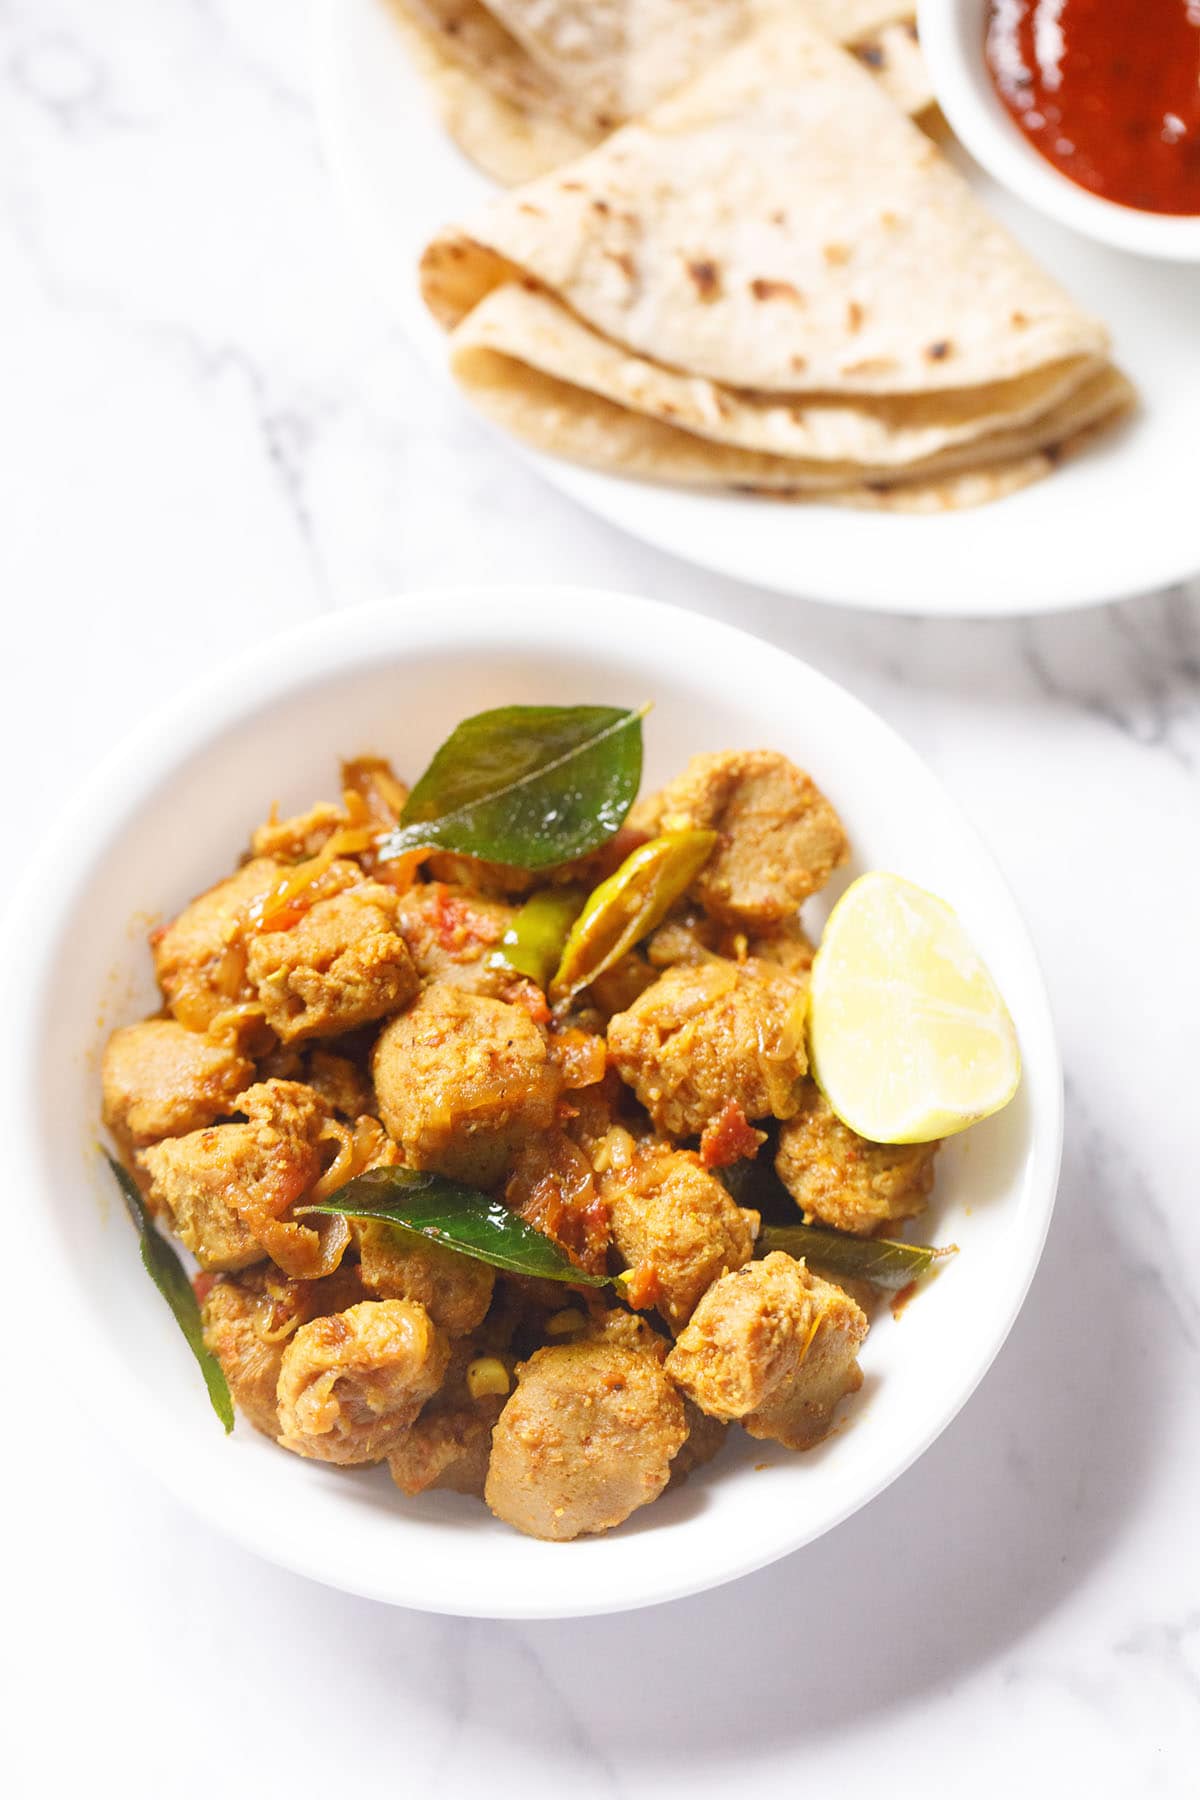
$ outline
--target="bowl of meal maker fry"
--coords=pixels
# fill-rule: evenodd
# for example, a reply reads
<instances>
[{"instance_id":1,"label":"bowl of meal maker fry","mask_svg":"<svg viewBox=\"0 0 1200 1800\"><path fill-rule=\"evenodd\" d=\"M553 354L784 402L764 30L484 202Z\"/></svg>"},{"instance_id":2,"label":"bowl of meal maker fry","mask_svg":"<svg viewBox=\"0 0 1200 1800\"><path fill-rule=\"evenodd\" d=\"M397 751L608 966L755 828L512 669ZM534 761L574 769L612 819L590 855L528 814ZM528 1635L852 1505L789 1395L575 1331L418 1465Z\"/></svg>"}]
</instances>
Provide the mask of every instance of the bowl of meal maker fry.
<instances>
[{"instance_id":1,"label":"bowl of meal maker fry","mask_svg":"<svg viewBox=\"0 0 1200 1800\"><path fill-rule=\"evenodd\" d=\"M155 713L84 785L40 852L11 915L9 1130L39 1271L57 1310L55 1395L81 1404L202 1518L277 1563L349 1592L431 1611L489 1617L557 1617L630 1609L716 1586L806 1545L875 1497L928 1447L970 1396L1007 1336L1034 1273L1053 1206L1061 1146L1062 1076L1044 986L1025 927L989 853L929 769L870 709L800 661L732 627L627 596L557 588L417 594L325 618L247 652Z\"/></svg>"}]
</instances>

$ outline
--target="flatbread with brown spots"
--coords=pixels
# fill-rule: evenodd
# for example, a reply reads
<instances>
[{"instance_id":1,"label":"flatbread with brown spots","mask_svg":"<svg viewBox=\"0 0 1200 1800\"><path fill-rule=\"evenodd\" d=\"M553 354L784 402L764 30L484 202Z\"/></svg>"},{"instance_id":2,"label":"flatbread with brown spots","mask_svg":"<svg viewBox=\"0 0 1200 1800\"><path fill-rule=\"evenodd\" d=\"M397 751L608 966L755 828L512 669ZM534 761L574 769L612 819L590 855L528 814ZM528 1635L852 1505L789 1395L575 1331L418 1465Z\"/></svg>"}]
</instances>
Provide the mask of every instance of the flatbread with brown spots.
<instances>
[{"instance_id":1,"label":"flatbread with brown spots","mask_svg":"<svg viewBox=\"0 0 1200 1800\"><path fill-rule=\"evenodd\" d=\"M1129 385L1110 368L1106 328L1081 310L991 218L929 140L895 109L857 63L796 14L775 19L681 91L574 163L496 199L473 220L439 235L422 260L423 295L451 335L452 370L482 411L540 447L611 469L686 481L818 494L956 479L955 494L986 499L987 485L964 477L1036 458L1036 473L1051 466L1044 454L1130 406Z\"/></svg>"}]
</instances>

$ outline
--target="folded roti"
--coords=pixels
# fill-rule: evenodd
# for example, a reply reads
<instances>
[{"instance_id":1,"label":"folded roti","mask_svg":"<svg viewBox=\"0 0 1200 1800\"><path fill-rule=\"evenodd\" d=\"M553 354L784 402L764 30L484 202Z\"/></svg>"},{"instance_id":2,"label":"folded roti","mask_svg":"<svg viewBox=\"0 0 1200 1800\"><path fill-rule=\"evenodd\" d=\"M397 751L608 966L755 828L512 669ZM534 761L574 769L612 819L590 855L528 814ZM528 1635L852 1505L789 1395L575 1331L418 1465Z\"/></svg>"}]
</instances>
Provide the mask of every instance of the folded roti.
<instances>
[{"instance_id":1,"label":"folded roti","mask_svg":"<svg viewBox=\"0 0 1200 1800\"><path fill-rule=\"evenodd\" d=\"M894 108L858 64L795 13L775 18L682 90L572 164L496 199L463 228L445 231L426 251L421 273L425 301L451 333L452 370L482 411L538 446L605 468L710 486L733 483L798 494L840 492L958 478L945 505L1001 490L964 476L1024 464L1029 479L1051 466L1045 454L1129 407L1130 388L1109 366L1107 330L1068 297L985 212L929 140Z\"/></svg>"},{"instance_id":2,"label":"folded roti","mask_svg":"<svg viewBox=\"0 0 1200 1800\"><path fill-rule=\"evenodd\" d=\"M906 510L930 510L924 503L933 488L939 492L938 510L985 501L1048 473L1081 437L1127 413L1134 398L1129 382L1112 367L1105 364L1034 422L1000 429L904 465L806 459L751 450L700 436L658 418L632 410L486 348L462 344L453 358L453 370L481 414L533 447L605 471L630 477L711 489L732 488L772 495L885 507L893 493Z\"/></svg>"},{"instance_id":3,"label":"folded roti","mask_svg":"<svg viewBox=\"0 0 1200 1800\"><path fill-rule=\"evenodd\" d=\"M466 153L493 178L510 185L554 168L603 140L613 129L675 90L776 13L812 15L822 30L850 47L898 105L917 114L932 104L932 93L917 43L911 8L896 0L391 0L413 60L435 96L444 125Z\"/></svg>"}]
</instances>

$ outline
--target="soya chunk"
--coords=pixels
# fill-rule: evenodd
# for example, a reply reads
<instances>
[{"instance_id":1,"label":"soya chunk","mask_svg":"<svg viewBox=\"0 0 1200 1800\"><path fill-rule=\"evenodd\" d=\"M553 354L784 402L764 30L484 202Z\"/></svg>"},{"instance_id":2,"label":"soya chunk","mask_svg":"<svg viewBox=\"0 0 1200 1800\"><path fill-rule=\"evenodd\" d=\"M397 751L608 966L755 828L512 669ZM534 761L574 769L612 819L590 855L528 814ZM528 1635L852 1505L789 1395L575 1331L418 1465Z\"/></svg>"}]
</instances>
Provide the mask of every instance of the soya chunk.
<instances>
[{"instance_id":1,"label":"soya chunk","mask_svg":"<svg viewBox=\"0 0 1200 1800\"><path fill-rule=\"evenodd\" d=\"M422 982L439 981L471 992L500 997L514 980L512 968L492 965L491 957L513 918L515 909L470 889L437 881L415 884L399 901L396 929L404 936Z\"/></svg>"},{"instance_id":2,"label":"soya chunk","mask_svg":"<svg viewBox=\"0 0 1200 1800\"><path fill-rule=\"evenodd\" d=\"M273 816L255 830L250 844L254 857L269 857L283 863L297 863L316 856L338 829L345 825L346 819L343 809L334 803L318 802L305 813L282 819Z\"/></svg>"},{"instance_id":3,"label":"soya chunk","mask_svg":"<svg viewBox=\"0 0 1200 1800\"><path fill-rule=\"evenodd\" d=\"M401 1300L362 1301L342 1312L318 1318L298 1328L283 1354L277 1389L281 1444L299 1455L337 1464L372 1462L385 1458L441 1383L449 1355L448 1341L418 1304Z\"/></svg>"},{"instance_id":4,"label":"soya chunk","mask_svg":"<svg viewBox=\"0 0 1200 1800\"><path fill-rule=\"evenodd\" d=\"M247 907L266 896L286 873L273 859L259 857L191 902L171 923L151 936L156 975L171 1011L189 1029L204 1032L216 1016L248 997L242 927Z\"/></svg>"},{"instance_id":5,"label":"soya chunk","mask_svg":"<svg viewBox=\"0 0 1200 1800\"><path fill-rule=\"evenodd\" d=\"M389 1469L396 1486L409 1497L436 1487L482 1498L491 1450L492 1432L511 1388L511 1362L481 1348L473 1339L463 1338L452 1345L444 1382L388 1456ZM477 1377L478 1392L472 1393L472 1376Z\"/></svg>"},{"instance_id":6,"label":"soya chunk","mask_svg":"<svg viewBox=\"0 0 1200 1800\"><path fill-rule=\"evenodd\" d=\"M141 1152L138 1160L151 1178L150 1202L165 1213L173 1229L206 1270L235 1270L272 1256L287 1272L302 1278L326 1273L319 1230L287 1222L284 1216L321 1175L320 1145L329 1110L312 1090L291 1082L271 1081L253 1086L238 1097L237 1109L247 1115L247 1122L219 1125L163 1142Z\"/></svg>"},{"instance_id":7,"label":"soya chunk","mask_svg":"<svg viewBox=\"0 0 1200 1800\"><path fill-rule=\"evenodd\" d=\"M721 840L689 892L714 918L748 929L770 928L785 919L822 886L848 855L847 839L837 813L809 776L780 754L767 751L730 751L693 756L682 775L638 808L637 824L654 832L696 828L716 829Z\"/></svg>"},{"instance_id":8,"label":"soya chunk","mask_svg":"<svg viewBox=\"0 0 1200 1800\"><path fill-rule=\"evenodd\" d=\"M826 1434L839 1399L861 1387L862 1375L855 1356L867 1332L867 1318L843 1290L812 1275L803 1263L777 1252L722 1278L707 1291L667 1359L667 1374L706 1414L728 1421L740 1420L750 1435L797 1449L809 1448Z\"/></svg>"},{"instance_id":9,"label":"soya chunk","mask_svg":"<svg viewBox=\"0 0 1200 1800\"><path fill-rule=\"evenodd\" d=\"M551 1127L562 1080L541 1033L521 1008L438 984L426 989L408 1011L389 1022L381 1033L373 1055L373 1073L381 1118L409 1167L432 1170L486 1189L500 1180L525 1136Z\"/></svg>"},{"instance_id":10,"label":"soya chunk","mask_svg":"<svg viewBox=\"0 0 1200 1800\"><path fill-rule=\"evenodd\" d=\"M806 987L779 969L750 958L742 964L714 957L700 964L672 966L625 1011L609 1023L609 1055L624 1080L630 1085L660 1131L677 1136L697 1135L733 1101L749 1121L770 1115L787 1119L798 1104L800 1083L807 1069L804 1029Z\"/></svg>"},{"instance_id":11,"label":"soya chunk","mask_svg":"<svg viewBox=\"0 0 1200 1800\"><path fill-rule=\"evenodd\" d=\"M912 1218L923 1210L934 1183L934 1159L939 1146L936 1142L902 1146L876 1144L859 1136L837 1118L814 1084L806 1084L800 1109L781 1129L775 1167L779 1177L803 1211L805 1218L866 1237L885 1223Z\"/></svg>"},{"instance_id":12,"label":"soya chunk","mask_svg":"<svg viewBox=\"0 0 1200 1800\"><path fill-rule=\"evenodd\" d=\"M662 1493L670 1474L670 1463L687 1436L683 1405L653 1355L602 1339L541 1348L518 1369L518 1385L495 1426L484 1498L495 1515L530 1536L559 1541L610 1529Z\"/></svg>"},{"instance_id":13,"label":"soya chunk","mask_svg":"<svg viewBox=\"0 0 1200 1800\"><path fill-rule=\"evenodd\" d=\"M101 1068L104 1121L121 1140L138 1147L198 1130L233 1111L233 1100L254 1078L253 1064L228 1044L217 1043L196 1032L189 1031L173 1019L151 1019L113 1032L105 1047Z\"/></svg>"},{"instance_id":14,"label":"soya chunk","mask_svg":"<svg viewBox=\"0 0 1200 1800\"><path fill-rule=\"evenodd\" d=\"M249 941L246 971L259 996L269 1024L285 1044L320 1035L336 1035L377 1019L405 1004L417 990L418 977L406 943L394 928L397 902L393 891L378 883L365 881L312 905L290 929L260 933Z\"/></svg>"},{"instance_id":15,"label":"soya chunk","mask_svg":"<svg viewBox=\"0 0 1200 1800\"><path fill-rule=\"evenodd\" d=\"M728 1424L703 1412L690 1397L682 1395L688 1436L671 1465L670 1485L677 1486L696 1470L714 1459L724 1444L728 1431Z\"/></svg>"},{"instance_id":16,"label":"soya chunk","mask_svg":"<svg viewBox=\"0 0 1200 1800\"><path fill-rule=\"evenodd\" d=\"M641 1146L627 1162L608 1171L601 1181L600 1196L608 1205L613 1243L631 1277L625 1287L631 1306L657 1309L675 1330L684 1325L707 1288L721 1276L749 1261L753 1248L752 1218L738 1208L721 1182L705 1169L697 1155L651 1142Z\"/></svg>"},{"instance_id":17,"label":"soya chunk","mask_svg":"<svg viewBox=\"0 0 1200 1800\"><path fill-rule=\"evenodd\" d=\"M354 1266L347 1266L323 1281L294 1281L269 1266L259 1266L236 1276L217 1276L201 1305L204 1342L220 1363L238 1409L256 1429L275 1439L279 1431L276 1390L284 1349L297 1327L316 1317L346 1308L364 1297Z\"/></svg>"},{"instance_id":18,"label":"soya chunk","mask_svg":"<svg viewBox=\"0 0 1200 1800\"><path fill-rule=\"evenodd\" d=\"M353 1227L359 1246L362 1284L377 1298L413 1300L424 1306L434 1323L454 1338L476 1329L487 1313L494 1286L494 1271L487 1265L473 1260L416 1233L403 1230L385 1221L360 1221Z\"/></svg>"},{"instance_id":19,"label":"soya chunk","mask_svg":"<svg viewBox=\"0 0 1200 1800\"><path fill-rule=\"evenodd\" d=\"M509 1207L563 1249L580 1267L592 1273L604 1273L610 1234L608 1205L599 1195L591 1163L582 1149L564 1131L554 1128L527 1138L516 1154L504 1196Z\"/></svg>"}]
</instances>

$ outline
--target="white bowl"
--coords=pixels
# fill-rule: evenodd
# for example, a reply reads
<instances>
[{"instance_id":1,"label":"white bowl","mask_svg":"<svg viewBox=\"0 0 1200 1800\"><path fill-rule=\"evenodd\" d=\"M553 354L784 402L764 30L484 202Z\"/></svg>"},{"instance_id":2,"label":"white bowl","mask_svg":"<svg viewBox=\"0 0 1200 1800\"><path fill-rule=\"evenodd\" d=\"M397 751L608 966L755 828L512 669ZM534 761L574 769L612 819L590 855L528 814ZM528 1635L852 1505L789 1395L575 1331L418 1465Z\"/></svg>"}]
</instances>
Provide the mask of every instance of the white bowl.
<instances>
[{"instance_id":1,"label":"white bowl","mask_svg":"<svg viewBox=\"0 0 1200 1800\"><path fill-rule=\"evenodd\" d=\"M1175 261L1200 261L1200 217L1157 214L1117 204L1082 188L1063 175L1028 142L997 95L984 57L987 0L918 0L918 22L921 45L936 98L950 126L965 148L993 177L1033 207L1064 225L1100 242L1141 255Z\"/></svg>"},{"instance_id":2,"label":"white bowl","mask_svg":"<svg viewBox=\"0 0 1200 1800\"><path fill-rule=\"evenodd\" d=\"M5 1144L46 1287L55 1294L67 1385L184 1501L232 1536L277 1562L350 1592L433 1611L484 1616L567 1616L635 1607L706 1588L768 1563L822 1534L877 1494L933 1442L972 1392L1008 1333L1039 1258L1054 1198L1061 1144L1061 1074L1043 982L1025 928L989 854L931 774L882 721L830 681L766 643L705 618L617 595L555 588L427 594L332 615L251 650L152 717L89 781L43 851L15 907L8 942L21 944L6 1016L12 1110ZM1021 1039L1025 1079L1013 1105L945 1151L930 1236L962 1246L945 1273L894 1322L886 1310L866 1343L864 1387L831 1440L801 1457L747 1439L610 1536L551 1546L516 1535L471 1500L443 1493L405 1501L382 1470L344 1471L287 1456L243 1423L227 1440L209 1408L193 1361L140 1265L134 1234L95 1151L98 1107L97 1054L105 1032L156 1005L145 929L229 869L272 800L289 810L335 791L337 756L376 748L411 777L459 717L505 701L655 703L646 728L648 782L658 783L698 749L776 746L812 770L842 812L857 854L835 889L869 866L893 868L947 898L958 910L1006 995Z\"/></svg>"}]
</instances>

